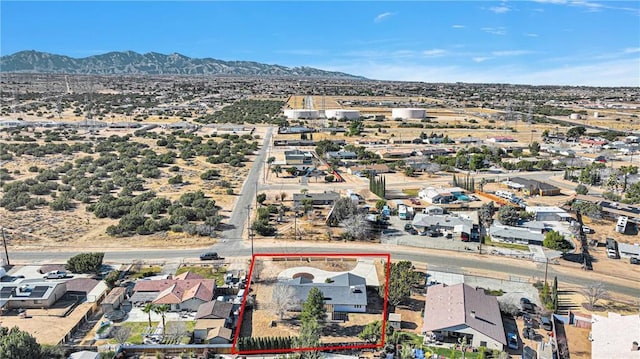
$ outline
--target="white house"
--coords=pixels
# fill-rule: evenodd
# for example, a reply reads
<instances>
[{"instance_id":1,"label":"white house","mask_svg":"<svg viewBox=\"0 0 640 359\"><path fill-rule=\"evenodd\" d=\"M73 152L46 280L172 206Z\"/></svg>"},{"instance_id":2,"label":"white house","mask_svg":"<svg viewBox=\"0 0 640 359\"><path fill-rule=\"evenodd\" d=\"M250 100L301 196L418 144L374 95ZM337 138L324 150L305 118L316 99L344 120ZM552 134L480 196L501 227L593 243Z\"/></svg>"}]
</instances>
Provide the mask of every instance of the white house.
<instances>
[{"instance_id":1,"label":"white house","mask_svg":"<svg viewBox=\"0 0 640 359\"><path fill-rule=\"evenodd\" d=\"M430 203L435 204L445 204L464 198L463 194L466 193L464 189L458 187L442 188L429 187L419 191L418 195L420 199L423 199Z\"/></svg>"},{"instance_id":2,"label":"white house","mask_svg":"<svg viewBox=\"0 0 640 359\"><path fill-rule=\"evenodd\" d=\"M337 312L357 312L364 313L367 309L367 298L365 278L359 276L351 273L345 273L329 278L326 282L316 283L309 279L302 276L288 281L287 284L293 288L299 305L296 309L300 310L302 302L306 300L311 289L316 288L320 289L323 294L325 307L328 313Z\"/></svg>"}]
</instances>

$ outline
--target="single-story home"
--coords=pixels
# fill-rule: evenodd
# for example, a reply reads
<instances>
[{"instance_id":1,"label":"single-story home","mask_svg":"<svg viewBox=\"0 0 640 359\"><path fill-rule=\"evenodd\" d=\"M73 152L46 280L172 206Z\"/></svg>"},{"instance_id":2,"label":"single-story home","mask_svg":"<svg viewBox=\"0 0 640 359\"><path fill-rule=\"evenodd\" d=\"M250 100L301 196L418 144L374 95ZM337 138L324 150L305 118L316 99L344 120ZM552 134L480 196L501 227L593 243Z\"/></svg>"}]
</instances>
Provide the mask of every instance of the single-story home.
<instances>
[{"instance_id":1,"label":"single-story home","mask_svg":"<svg viewBox=\"0 0 640 359\"><path fill-rule=\"evenodd\" d=\"M363 174L368 172L372 172L375 174L390 173L391 171L388 165L384 164L372 164L370 165L364 165L352 166L347 169L347 173L354 175L358 175Z\"/></svg>"},{"instance_id":2,"label":"single-story home","mask_svg":"<svg viewBox=\"0 0 640 359\"><path fill-rule=\"evenodd\" d=\"M510 179L510 181L519 184L523 185L522 191L526 194L531 195L536 195L547 196L558 195L561 193L560 188L547 183L532 179L528 179L519 177L515 177Z\"/></svg>"},{"instance_id":3,"label":"single-story home","mask_svg":"<svg viewBox=\"0 0 640 359\"><path fill-rule=\"evenodd\" d=\"M314 193L294 193L293 198L294 206L300 206L304 200L311 200L314 205L331 205L340 198L340 194L336 192L332 191L324 191L326 192Z\"/></svg>"},{"instance_id":4,"label":"single-story home","mask_svg":"<svg viewBox=\"0 0 640 359\"><path fill-rule=\"evenodd\" d=\"M227 344L231 342L232 338L232 330L225 327L225 319L197 319L195 325L193 334L195 343L198 344L204 343L209 344Z\"/></svg>"},{"instance_id":5,"label":"single-story home","mask_svg":"<svg viewBox=\"0 0 640 359\"><path fill-rule=\"evenodd\" d=\"M331 278L327 282L316 283L306 277L302 276L287 281L287 284L293 288L298 305L294 310L301 310L301 304L306 300L310 290L313 288L317 288L321 290L323 294L325 307L328 313L339 312L357 312L364 313L367 309L367 302L366 283L365 278L359 276L351 273L344 273Z\"/></svg>"},{"instance_id":6,"label":"single-story home","mask_svg":"<svg viewBox=\"0 0 640 359\"><path fill-rule=\"evenodd\" d=\"M419 191L418 195L420 199L423 199L433 204L447 204L454 201L459 200L468 200L464 194L466 191L460 187L438 188L433 187L429 187Z\"/></svg>"},{"instance_id":7,"label":"single-story home","mask_svg":"<svg viewBox=\"0 0 640 359\"><path fill-rule=\"evenodd\" d=\"M4 310L19 308L49 308L58 300L64 296L67 292L66 283L62 282L42 281L43 282L15 283L12 282L8 283L0 282L0 308Z\"/></svg>"},{"instance_id":8,"label":"single-story home","mask_svg":"<svg viewBox=\"0 0 640 359\"><path fill-rule=\"evenodd\" d=\"M507 343L501 315L498 302L495 296L487 295L482 288L477 289L462 283L456 285L448 286L441 284L434 285L427 288L424 313L423 332L426 339L437 338L446 342L456 342L460 338L466 337L468 342L474 347L484 347L491 349L503 350Z\"/></svg>"},{"instance_id":9,"label":"single-story home","mask_svg":"<svg viewBox=\"0 0 640 359\"><path fill-rule=\"evenodd\" d=\"M443 230L450 231L455 234L462 236L466 234L468 238L475 239L478 237L478 226L475 225L471 219L455 215L433 215L422 213L417 213L412 222L413 227L420 231L435 230Z\"/></svg>"},{"instance_id":10,"label":"single-story home","mask_svg":"<svg viewBox=\"0 0 640 359\"><path fill-rule=\"evenodd\" d=\"M526 245L531 244L538 245L542 245L545 237L543 230L535 226L523 227L517 227L504 225L497 221L494 222L489 229L489 234L492 241L511 243L522 244Z\"/></svg>"},{"instance_id":11,"label":"single-story home","mask_svg":"<svg viewBox=\"0 0 640 359\"><path fill-rule=\"evenodd\" d=\"M313 156L310 151L303 151L296 149L294 150L284 151L285 157L285 161L286 165L308 165L312 164Z\"/></svg>"},{"instance_id":12,"label":"single-story home","mask_svg":"<svg viewBox=\"0 0 640 359\"><path fill-rule=\"evenodd\" d=\"M191 272L186 272L171 279L147 280L143 280L137 281L133 289L133 293L130 299L132 303L138 304L148 303L169 305L171 311L187 310L192 311L196 311L201 304L212 301L216 287L214 279L206 279L201 276Z\"/></svg>"},{"instance_id":13,"label":"single-story home","mask_svg":"<svg viewBox=\"0 0 640 359\"><path fill-rule=\"evenodd\" d=\"M625 258L636 257L640 258L640 245L636 244L630 244L626 243L618 242L618 250L621 258Z\"/></svg>"},{"instance_id":14,"label":"single-story home","mask_svg":"<svg viewBox=\"0 0 640 359\"><path fill-rule=\"evenodd\" d=\"M570 221L574 218L564 210L556 206L526 206L526 212L534 214L534 220L539 221Z\"/></svg>"},{"instance_id":15,"label":"single-story home","mask_svg":"<svg viewBox=\"0 0 640 359\"><path fill-rule=\"evenodd\" d=\"M341 150L339 151L328 151L325 155L325 157L329 160L333 159L344 160L352 160L357 159L357 155L355 152L351 151L345 151Z\"/></svg>"}]
</instances>

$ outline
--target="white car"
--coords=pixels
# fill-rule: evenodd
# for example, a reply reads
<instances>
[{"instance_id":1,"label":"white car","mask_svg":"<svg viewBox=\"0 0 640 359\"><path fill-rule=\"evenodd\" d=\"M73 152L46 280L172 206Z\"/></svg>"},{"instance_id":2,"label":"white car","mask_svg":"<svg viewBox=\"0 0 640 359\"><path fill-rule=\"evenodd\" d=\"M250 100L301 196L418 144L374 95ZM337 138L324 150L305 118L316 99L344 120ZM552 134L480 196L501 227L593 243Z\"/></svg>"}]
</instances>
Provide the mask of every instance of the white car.
<instances>
[{"instance_id":1,"label":"white car","mask_svg":"<svg viewBox=\"0 0 640 359\"><path fill-rule=\"evenodd\" d=\"M67 272L63 271L51 271L44 275L44 279L62 279L67 277Z\"/></svg>"},{"instance_id":2,"label":"white car","mask_svg":"<svg viewBox=\"0 0 640 359\"><path fill-rule=\"evenodd\" d=\"M583 225L582 229L585 234L589 234L593 233L593 230L589 227L585 225Z\"/></svg>"}]
</instances>

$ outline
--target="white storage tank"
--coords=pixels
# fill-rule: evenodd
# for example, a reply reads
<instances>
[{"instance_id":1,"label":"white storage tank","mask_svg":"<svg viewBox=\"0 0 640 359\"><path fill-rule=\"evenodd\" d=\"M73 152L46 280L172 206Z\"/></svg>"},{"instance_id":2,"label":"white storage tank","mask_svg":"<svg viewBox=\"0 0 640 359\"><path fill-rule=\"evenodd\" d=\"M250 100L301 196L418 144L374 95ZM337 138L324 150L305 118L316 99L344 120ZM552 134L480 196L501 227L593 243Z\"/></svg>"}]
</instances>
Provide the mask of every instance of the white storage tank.
<instances>
[{"instance_id":1,"label":"white storage tank","mask_svg":"<svg viewBox=\"0 0 640 359\"><path fill-rule=\"evenodd\" d=\"M426 110L418 108L392 108L392 114L391 118L394 119L400 118L401 119L421 119L425 118L426 114Z\"/></svg>"},{"instance_id":2,"label":"white storage tank","mask_svg":"<svg viewBox=\"0 0 640 359\"><path fill-rule=\"evenodd\" d=\"M341 119L354 120L360 118L360 112L357 110L335 109L327 109L326 111L325 109L325 114L326 118L332 118Z\"/></svg>"},{"instance_id":3,"label":"white storage tank","mask_svg":"<svg viewBox=\"0 0 640 359\"><path fill-rule=\"evenodd\" d=\"M581 115L577 113L573 113L570 115L570 119L575 120L577 120L581 119Z\"/></svg>"},{"instance_id":4,"label":"white storage tank","mask_svg":"<svg viewBox=\"0 0 640 359\"><path fill-rule=\"evenodd\" d=\"M287 109L289 110L284 110L284 114L287 118L292 119L315 119L319 118L319 111L317 110L299 109Z\"/></svg>"},{"instance_id":5,"label":"white storage tank","mask_svg":"<svg viewBox=\"0 0 640 359\"><path fill-rule=\"evenodd\" d=\"M598 113L597 111L593 113L593 117L595 118L599 118L600 116L599 111Z\"/></svg>"}]
</instances>

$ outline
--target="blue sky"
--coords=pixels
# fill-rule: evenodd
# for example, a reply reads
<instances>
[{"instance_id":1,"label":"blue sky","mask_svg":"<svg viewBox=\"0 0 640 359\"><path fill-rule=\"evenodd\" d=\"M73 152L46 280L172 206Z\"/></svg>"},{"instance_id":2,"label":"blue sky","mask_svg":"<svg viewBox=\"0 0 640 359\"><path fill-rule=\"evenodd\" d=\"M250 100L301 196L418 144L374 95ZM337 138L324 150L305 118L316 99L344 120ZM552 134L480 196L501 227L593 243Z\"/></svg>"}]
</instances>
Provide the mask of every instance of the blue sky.
<instances>
[{"instance_id":1,"label":"blue sky","mask_svg":"<svg viewBox=\"0 0 640 359\"><path fill-rule=\"evenodd\" d=\"M479 82L531 84L612 86L640 86L640 1L589 1L567 0L513 1L412 1L408 2L362 1L286 1L282 2L212 1L180 2L157 1L73 2L0 1L0 5L0 54L7 55L23 50L36 50L78 57L84 57L111 51L132 50L139 52L179 53L192 57L209 57L226 60L245 60L290 66L309 66L361 75L372 79L435 82Z\"/></svg>"}]
</instances>

